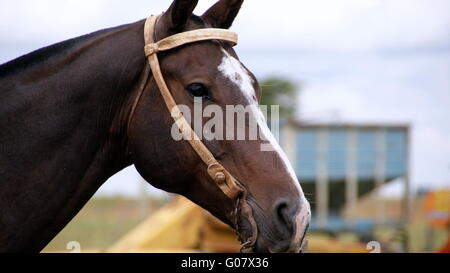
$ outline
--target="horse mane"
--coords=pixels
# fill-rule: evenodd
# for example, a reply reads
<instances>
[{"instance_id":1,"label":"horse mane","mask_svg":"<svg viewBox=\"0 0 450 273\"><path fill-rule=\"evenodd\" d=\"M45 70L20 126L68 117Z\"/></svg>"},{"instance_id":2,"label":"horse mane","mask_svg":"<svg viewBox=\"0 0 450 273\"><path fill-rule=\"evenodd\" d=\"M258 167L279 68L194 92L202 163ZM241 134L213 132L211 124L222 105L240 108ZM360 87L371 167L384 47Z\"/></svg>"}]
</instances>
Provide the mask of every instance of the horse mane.
<instances>
[{"instance_id":1,"label":"horse mane","mask_svg":"<svg viewBox=\"0 0 450 273\"><path fill-rule=\"evenodd\" d=\"M94 32L77 37L66 40L47 46L41 48L26 54L18 57L12 60L0 65L0 79L10 75L22 72L27 69L33 67L38 64L45 62L53 57L55 57L63 55L70 50L83 43L91 39L100 35L107 34L123 26L124 25L100 30Z\"/></svg>"}]
</instances>

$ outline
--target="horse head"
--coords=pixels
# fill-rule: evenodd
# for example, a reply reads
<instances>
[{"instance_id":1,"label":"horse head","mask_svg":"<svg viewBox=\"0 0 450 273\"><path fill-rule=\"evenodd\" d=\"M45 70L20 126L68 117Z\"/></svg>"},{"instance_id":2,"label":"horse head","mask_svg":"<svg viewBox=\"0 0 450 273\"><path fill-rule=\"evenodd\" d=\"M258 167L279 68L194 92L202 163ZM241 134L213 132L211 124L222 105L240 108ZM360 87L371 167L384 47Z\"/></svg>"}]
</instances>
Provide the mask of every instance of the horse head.
<instances>
[{"instance_id":1,"label":"horse head","mask_svg":"<svg viewBox=\"0 0 450 273\"><path fill-rule=\"evenodd\" d=\"M170 93L180 108L194 114L184 113L191 121L197 121L201 129L194 128L198 134L203 134L202 143L220 165L235 179L240 191L235 197L224 193L208 172L208 168L186 139L178 138L179 128L175 126L170 112L165 108L163 99L154 78L149 79L136 105L128 126L128 145L132 160L140 174L155 187L185 196L234 228L244 244L243 251L274 252L300 252L310 218L310 208L291 165L269 129L258 104L261 94L261 89L255 76L242 64L230 43L214 39L185 44L173 49L158 53L159 66ZM220 0L200 17L192 14L197 2L192 0L175 0L166 12L159 16L151 35L155 42L173 35L188 31L209 28L228 29L232 24L244 0ZM251 135L253 127L243 121L254 121L258 133L256 138L242 137ZM205 110L199 115L195 111L196 105ZM245 116L240 116L237 109L243 110ZM214 126L208 126L214 118Z\"/></svg>"}]
</instances>

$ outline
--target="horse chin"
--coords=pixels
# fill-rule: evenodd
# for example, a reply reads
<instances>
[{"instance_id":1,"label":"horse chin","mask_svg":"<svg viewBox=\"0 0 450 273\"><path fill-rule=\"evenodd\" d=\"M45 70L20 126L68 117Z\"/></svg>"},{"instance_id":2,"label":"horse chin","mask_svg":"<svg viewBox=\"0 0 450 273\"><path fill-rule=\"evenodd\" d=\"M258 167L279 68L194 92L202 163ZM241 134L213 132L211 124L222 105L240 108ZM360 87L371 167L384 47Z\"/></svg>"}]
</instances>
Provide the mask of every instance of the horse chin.
<instances>
[{"instance_id":1,"label":"horse chin","mask_svg":"<svg viewBox=\"0 0 450 273\"><path fill-rule=\"evenodd\" d=\"M303 240L301 247L297 248L293 248L289 247L289 243L287 242L283 242L276 244L271 244L266 241L262 236L259 236L252 247L251 248L247 248L245 252L248 253L302 253L306 252L307 248L307 240Z\"/></svg>"},{"instance_id":2,"label":"horse chin","mask_svg":"<svg viewBox=\"0 0 450 273\"><path fill-rule=\"evenodd\" d=\"M242 244L240 251L243 253L302 253L306 252L307 248L307 240L304 238L298 246L292 246L290 241L285 241L270 239L277 237L274 235L266 234L266 236L261 232L256 232L253 230L249 220L245 217L241 216L238 223L236 231Z\"/></svg>"},{"instance_id":3,"label":"horse chin","mask_svg":"<svg viewBox=\"0 0 450 273\"><path fill-rule=\"evenodd\" d=\"M262 237L260 233L254 231L250 222L248 218L241 216L239 220L238 226L237 230L236 230L242 245L240 251L240 252L245 253L266 253L270 252L265 240ZM256 236L256 238L253 237Z\"/></svg>"},{"instance_id":4,"label":"horse chin","mask_svg":"<svg viewBox=\"0 0 450 273\"><path fill-rule=\"evenodd\" d=\"M249 219L248 219L242 215L238 218L238 220L235 226L235 229L239 239L242 245L240 251L244 253L251 253L255 252L254 245L255 247L255 241L253 237L254 232L250 223Z\"/></svg>"},{"instance_id":5,"label":"horse chin","mask_svg":"<svg viewBox=\"0 0 450 273\"><path fill-rule=\"evenodd\" d=\"M256 241L253 247L253 252L260 253L268 253L273 252L269 247L264 239L260 236L259 236Z\"/></svg>"},{"instance_id":6,"label":"horse chin","mask_svg":"<svg viewBox=\"0 0 450 273\"><path fill-rule=\"evenodd\" d=\"M242 245L240 251L240 252L245 253L261 253L280 252L275 249L275 251L272 251L268 242L263 236L260 231L259 225L254 217L253 211L251 206L245 201L241 200L241 213L238 218L235 226L237 234Z\"/></svg>"},{"instance_id":7,"label":"horse chin","mask_svg":"<svg viewBox=\"0 0 450 273\"><path fill-rule=\"evenodd\" d=\"M306 251L307 243L305 238L306 232L306 228L300 242L292 242L292 236L287 239L283 239L278 233L273 233L272 228L266 227L264 221L257 221L258 215L255 214L253 209L245 197L241 199L239 201L238 199L239 205L235 215L239 215L235 220L235 230L242 244L240 252L247 253L297 253Z\"/></svg>"},{"instance_id":8,"label":"horse chin","mask_svg":"<svg viewBox=\"0 0 450 273\"><path fill-rule=\"evenodd\" d=\"M292 251L288 251L288 249L287 245L281 244L283 245L276 244L278 245L271 244L260 234L258 234L258 236L256 240L254 240L250 237L246 239L248 240L242 245L241 252L246 253L281 253L290 252Z\"/></svg>"},{"instance_id":9,"label":"horse chin","mask_svg":"<svg viewBox=\"0 0 450 273\"><path fill-rule=\"evenodd\" d=\"M268 253L285 252L284 249L278 249L278 247L270 247L271 244L262 236L262 234L254 230L251 225L249 220L245 217L241 216L239 221L238 228L236 231L238 235L242 245L240 251L242 253Z\"/></svg>"}]
</instances>

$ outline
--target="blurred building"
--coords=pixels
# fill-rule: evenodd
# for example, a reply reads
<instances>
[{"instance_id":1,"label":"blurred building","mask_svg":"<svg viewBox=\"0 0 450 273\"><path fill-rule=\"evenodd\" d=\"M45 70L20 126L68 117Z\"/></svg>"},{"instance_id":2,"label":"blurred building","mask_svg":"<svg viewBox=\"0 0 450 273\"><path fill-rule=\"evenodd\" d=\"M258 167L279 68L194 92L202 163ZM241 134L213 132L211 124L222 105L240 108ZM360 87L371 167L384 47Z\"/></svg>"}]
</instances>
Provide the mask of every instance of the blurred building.
<instances>
[{"instance_id":1,"label":"blurred building","mask_svg":"<svg viewBox=\"0 0 450 273\"><path fill-rule=\"evenodd\" d=\"M344 230L355 230L362 233L369 232L377 223L389 221L393 224L401 225L408 219L409 188L409 126L405 124L362 124L340 123L318 123L314 124L296 121L286 121L280 123L279 140L295 170L304 191L311 204L313 215L311 230L339 231ZM380 188L385 184L395 180L402 181L404 188L399 217L392 217L388 219L374 215L370 217L360 218L353 216L359 198ZM378 216L387 214L381 210L385 209L380 204L380 212ZM345 217L339 212L345 208Z\"/></svg>"}]
</instances>

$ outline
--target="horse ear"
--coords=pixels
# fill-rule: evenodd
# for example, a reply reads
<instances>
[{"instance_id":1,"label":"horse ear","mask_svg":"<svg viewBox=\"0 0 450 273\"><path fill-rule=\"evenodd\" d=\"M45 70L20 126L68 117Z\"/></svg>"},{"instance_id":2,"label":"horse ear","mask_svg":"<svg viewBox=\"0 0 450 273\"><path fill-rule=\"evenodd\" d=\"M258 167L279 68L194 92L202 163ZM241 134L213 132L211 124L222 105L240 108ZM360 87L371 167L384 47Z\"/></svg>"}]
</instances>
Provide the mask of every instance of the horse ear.
<instances>
[{"instance_id":1,"label":"horse ear","mask_svg":"<svg viewBox=\"0 0 450 273\"><path fill-rule=\"evenodd\" d=\"M204 20L210 24L214 27L227 29L231 26L241 7L243 0L221 0L218 2L209 9L200 17Z\"/></svg>"},{"instance_id":2,"label":"horse ear","mask_svg":"<svg viewBox=\"0 0 450 273\"><path fill-rule=\"evenodd\" d=\"M168 10L163 14L161 19L164 21L171 31L182 31L185 26L192 13L198 2L198 0L174 0Z\"/></svg>"}]
</instances>

